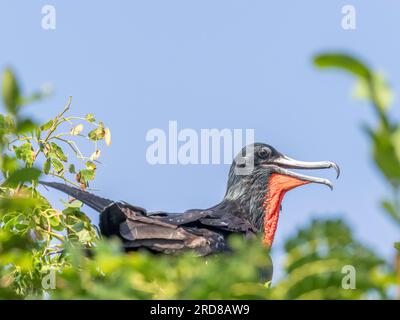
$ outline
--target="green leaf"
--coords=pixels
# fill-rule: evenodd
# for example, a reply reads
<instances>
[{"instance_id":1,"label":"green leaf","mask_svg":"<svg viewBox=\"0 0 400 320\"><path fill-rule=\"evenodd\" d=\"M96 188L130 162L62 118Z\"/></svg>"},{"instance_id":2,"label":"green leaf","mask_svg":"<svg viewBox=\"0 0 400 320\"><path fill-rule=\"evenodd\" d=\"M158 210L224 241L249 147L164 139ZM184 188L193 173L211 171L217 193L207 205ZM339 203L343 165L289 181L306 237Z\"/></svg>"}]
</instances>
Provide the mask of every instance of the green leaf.
<instances>
[{"instance_id":1,"label":"green leaf","mask_svg":"<svg viewBox=\"0 0 400 320\"><path fill-rule=\"evenodd\" d=\"M93 114L87 114L85 117L86 121L91 122L89 123L93 123L95 122L95 118Z\"/></svg>"},{"instance_id":2,"label":"green leaf","mask_svg":"<svg viewBox=\"0 0 400 320\"><path fill-rule=\"evenodd\" d=\"M70 164L68 168L69 173L73 173L72 174L76 173L76 170L74 164Z\"/></svg>"},{"instance_id":3,"label":"green leaf","mask_svg":"<svg viewBox=\"0 0 400 320\"><path fill-rule=\"evenodd\" d=\"M95 171L88 169L83 169L78 172L76 176L76 180L81 184L83 188L86 188L88 186L88 182L94 179L95 175Z\"/></svg>"},{"instance_id":4,"label":"green leaf","mask_svg":"<svg viewBox=\"0 0 400 320\"><path fill-rule=\"evenodd\" d=\"M350 55L338 53L329 53L327 54L323 54L317 55L314 59L314 63L317 67L324 68L336 68L344 70L351 73L357 77L358 81L353 92L353 96L360 98L369 100L378 108L382 111L386 110L393 102L394 96L390 87L382 75L372 72L365 63Z\"/></svg>"},{"instance_id":5,"label":"green leaf","mask_svg":"<svg viewBox=\"0 0 400 320\"><path fill-rule=\"evenodd\" d=\"M55 154L58 159L64 162L67 162L67 158L64 153L61 147L56 144L57 143L51 142L50 145L51 151Z\"/></svg>"},{"instance_id":6,"label":"green leaf","mask_svg":"<svg viewBox=\"0 0 400 320\"><path fill-rule=\"evenodd\" d=\"M81 211L78 209L82 207L82 202L76 200L76 201L69 203L63 202L66 207L63 211L62 211L64 215L68 216L69 222L79 220L85 221L83 220L88 219L86 215ZM68 223L72 225L72 224L76 222L71 223Z\"/></svg>"},{"instance_id":7,"label":"green leaf","mask_svg":"<svg viewBox=\"0 0 400 320\"><path fill-rule=\"evenodd\" d=\"M28 132L32 132L36 129L36 125L32 120L28 119L22 119L24 120L19 120L17 123L16 131L19 135L20 134Z\"/></svg>"},{"instance_id":8,"label":"green leaf","mask_svg":"<svg viewBox=\"0 0 400 320\"><path fill-rule=\"evenodd\" d=\"M36 127L35 131L35 135L38 142L39 141L41 140L41 131L40 127Z\"/></svg>"},{"instance_id":9,"label":"green leaf","mask_svg":"<svg viewBox=\"0 0 400 320\"><path fill-rule=\"evenodd\" d=\"M3 156L2 163L2 168L3 174L15 172L14 171L19 168L19 164L16 158L10 156L6 154Z\"/></svg>"},{"instance_id":10,"label":"green leaf","mask_svg":"<svg viewBox=\"0 0 400 320\"><path fill-rule=\"evenodd\" d=\"M86 181L88 181L93 180L95 176L95 172L92 170L86 169L82 169L80 172L81 178L82 178Z\"/></svg>"},{"instance_id":11,"label":"green leaf","mask_svg":"<svg viewBox=\"0 0 400 320\"><path fill-rule=\"evenodd\" d=\"M367 131L372 139L373 143L373 153L374 159L377 165L384 175L391 183L396 184L400 184L400 157L399 159L400 145L396 143L400 141L400 137L397 137L400 132L398 130L393 133L389 132L383 128L375 131Z\"/></svg>"},{"instance_id":12,"label":"green leaf","mask_svg":"<svg viewBox=\"0 0 400 320\"><path fill-rule=\"evenodd\" d=\"M80 242L83 243L90 243L88 242L93 241L93 235L86 229L84 229L76 233Z\"/></svg>"},{"instance_id":13,"label":"green leaf","mask_svg":"<svg viewBox=\"0 0 400 320\"><path fill-rule=\"evenodd\" d=\"M17 185L21 183L29 182L33 180L37 180L41 174L40 170L36 168L21 168L12 173L3 184L3 186L12 186Z\"/></svg>"},{"instance_id":14,"label":"green leaf","mask_svg":"<svg viewBox=\"0 0 400 320\"><path fill-rule=\"evenodd\" d=\"M96 166L93 162L89 161L87 161L86 164L85 163L87 169L92 170L96 170Z\"/></svg>"},{"instance_id":15,"label":"green leaf","mask_svg":"<svg viewBox=\"0 0 400 320\"><path fill-rule=\"evenodd\" d=\"M54 121L53 120L49 120L47 123L43 124L40 128L42 131L46 131L50 129L53 125Z\"/></svg>"},{"instance_id":16,"label":"green leaf","mask_svg":"<svg viewBox=\"0 0 400 320\"><path fill-rule=\"evenodd\" d=\"M64 169L64 167L62 163L56 158L50 158L51 162L52 166L53 164L54 169L57 173L61 173Z\"/></svg>"},{"instance_id":17,"label":"green leaf","mask_svg":"<svg viewBox=\"0 0 400 320\"><path fill-rule=\"evenodd\" d=\"M14 151L16 155L17 158L24 161L25 162L27 166L32 166L33 163L35 159L35 153L32 146L30 142L27 142L17 147L14 146Z\"/></svg>"},{"instance_id":18,"label":"green leaf","mask_svg":"<svg viewBox=\"0 0 400 320\"><path fill-rule=\"evenodd\" d=\"M396 242L395 244L394 242L394 247L398 250L400 251L400 242Z\"/></svg>"},{"instance_id":19,"label":"green leaf","mask_svg":"<svg viewBox=\"0 0 400 320\"><path fill-rule=\"evenodd\" d=\"M64 205L67 208L78 209L82 207L83 205L84 204L80 201L76 200L72 201L66 202L65 201L61 201ZM69 211L63 210L63 213L66 214L70 214L76 211Z\"/></svg>"},{"instance_id":20,"label":"green leaf","mask_svg":"<svg viewBox=\"0 0 400 320\"><path fill-rule=\"evenodd\" d=\"M387 200L383 200L381 203L382 206L392 219L394 219L399 225L400 223L400 216L399 212L397 212L393 203Z\"/></svg>"},{"instance_id":21,"label":"green leaf","mask_svg":"<svg viewBox=\"0 0 400 320\"><path fill-rule=\"evenodd\" d=\"M11 133L15 130L15 125L14 121L11 116L0 114L0 135L3 135Z\"/></svg>"},{"instance_id":22,"label":"green leaf","mask_svg":"<svg viewBox=\"0 0 400 320\"><path fill-rule=\"evenodd\" d=\"M0 201L0 208L4 209L10 212L11 211L21 211L27 209L32 209L37 206L41 204L39 199L35 198L22 198L10 197L8 198L1 198ZM17 186L17 183L11 181L10 185L8 184L4 184L7 186L13 186ZM14 221L9 221L12 222Z\"/></svg>"},{"instance_id":23,"label":"green leaf","mask_svg":"<svg viewBox=\"0 0 400 320\"><path fill-rule=\"evenodd\" d=\"M11 69L6 69L3 73L2 85L2 89L3 101L7 111L14 115L16 115L18 111L18 102L20 98L20 90L15 75Z\"/></svg>"},{"instance_id":24,"label":"green leaf","mask_svg":"<svg viewBox=\"0 0 400 320\"><path fill-rule=\"evenodd\" d=\"M80 221L79 222L73 225L72 228L76 233L77 233L83 230L85 225L84 222Z\"/></svg>"},{"instance_id":25,"label":"green leaf","mask_svg":"<svg viewBox=\"0 0 400 320\"><path fill-rule=\"evenodd\" d=\"M54 216L49 217L50 223L53 228L59 226L60 226L61 222L61 220L59 216L58 215L54 215Z\"/></svg>"},{"instance_id":26,"label":"green leaf","mask_svg":"<svg viewBox=\"0 0 400 320\"><path fill-rule=\"evenodd\" d=\"M322 54L318 55L314 58L314 63L317 67L322 68L336 68L345 70L359 77L366 79L371 78L371 73L368 67L364 63L350 55L346 54L338 53L330 53L326 54Z\"/></svg>"},{"instance_id":27,"label":"green leaf","mask_svg":"<svg viewBox=\"0 0 400 320\"><path fill-rule=\"evenodd\" d=\"M43 167L43 171L46 175L47 174L50 172L51 166L51 161L50 159L46 159L46 161L44 163Z\"/></svg>"},{"instance_id":28,"label":"green leaf","mask_svg":"<svg viewBox=\"0 0 400 320\"><path fill-rule=\"evenodd\" d=\"M89 139L96 141L96 140L100 140L104 138L106 133L104 128L103 123L100 122L99 127L91 131L90 131L88 135Z\"/></svg>"}]
</instances>

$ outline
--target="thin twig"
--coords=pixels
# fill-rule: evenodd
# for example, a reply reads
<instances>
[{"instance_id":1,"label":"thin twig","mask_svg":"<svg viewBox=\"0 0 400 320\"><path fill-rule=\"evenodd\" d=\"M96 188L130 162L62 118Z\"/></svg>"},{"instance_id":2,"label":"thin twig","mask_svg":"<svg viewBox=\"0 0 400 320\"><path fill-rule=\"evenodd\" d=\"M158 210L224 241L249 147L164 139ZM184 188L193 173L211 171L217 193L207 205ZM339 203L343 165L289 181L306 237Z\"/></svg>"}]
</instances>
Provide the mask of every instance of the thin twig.
<instances>
[{"instance_id":1,"label":"thin twig","mask_svg":"<svg viewBox=\"0 0 400 320\"><path fill-rule=\"evenodd\" d=\"M52 133L56 130L59 124L59 120L70 108L72 101L72 97L70 96L64 109L60 114L58 114L54 120L52 125L43 141L43 143L46 143L49 139L50 138ZM40 147L36 152L34 158L36 159L41 150Z\"/></svg>"}]
</instances>

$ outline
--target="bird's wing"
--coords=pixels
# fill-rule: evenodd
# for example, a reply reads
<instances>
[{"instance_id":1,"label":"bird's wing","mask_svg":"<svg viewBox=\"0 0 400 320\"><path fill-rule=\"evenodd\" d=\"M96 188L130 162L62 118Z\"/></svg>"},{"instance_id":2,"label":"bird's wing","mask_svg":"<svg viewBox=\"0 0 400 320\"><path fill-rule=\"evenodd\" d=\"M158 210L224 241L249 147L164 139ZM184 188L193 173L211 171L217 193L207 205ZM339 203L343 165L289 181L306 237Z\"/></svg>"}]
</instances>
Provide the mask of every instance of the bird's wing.
<instances>
[{"instance_id":1,"label":"bird's wing","mask_svg":"<svg viewBox=\"0 0 400 320\"><path fill-rule=\"evenodd\" d=\"M253 233L256 231L248 220L241 218L241 215L237 213L239 209L236 204L232 203L233 204L224 204L224 206L219 205L206 210L196 209L189 210L182 214L154 213L149 215L158 215L160 220L172 224L180 226L192 226L210 228L228 232Z\"/></svg>"},{"instance_id":2,"label":"bird's wing","mask_svg":"<svg viewBox=\"0 0 400 320\"><path fill-rule=\"evenodd\" d=\"M220 229L226 231L239 233L243 233L247 235L252 234L256 232L255 228L246 220L239 217L233 214L225 213L221 214L215 211L211 217L207 217L199 220L201 223L206 226Z\"/></svg>"},{"instance_id":3,"label":"bird's wing","mask_svg":"<svg viewBox=\"0 0 400 320\"><path fill-rule=\"evenodd\" d=\"M120 204L121 203L114 203L103 212L101 216L109 215L115 217L117 211L123 212L125 219L119 223L118 230L114 230L114 234L122 238L124 247L128 250L132 250L140 248L146 248L158 252L162 252L168 254L175 254L190 250L194 250L198 255L206 255L216 251L223 251L225 248L225 240L222 234L204 228L191 228L169 223L161 220L158 216L147 216L141 212Z\"/></svg>"}]
</instances>

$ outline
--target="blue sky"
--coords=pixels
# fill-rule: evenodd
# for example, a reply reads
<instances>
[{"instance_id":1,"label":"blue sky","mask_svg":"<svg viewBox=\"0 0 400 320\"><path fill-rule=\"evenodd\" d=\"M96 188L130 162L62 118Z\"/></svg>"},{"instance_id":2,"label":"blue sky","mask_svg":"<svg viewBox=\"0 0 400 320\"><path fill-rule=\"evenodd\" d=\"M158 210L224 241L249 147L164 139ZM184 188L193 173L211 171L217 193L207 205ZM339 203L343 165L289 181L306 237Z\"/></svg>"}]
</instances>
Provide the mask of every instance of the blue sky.
<instances>
[{"instance_id":1,"label":"blue sky","mask_svg":"<svg viewBox=\"0 0 400 320\"><path fill-rule=\"evenodd\" d=\"M356 236L390 259L393 255L393 244L399 233L379 209L379 200L388 191L371 160L368 142L360 128L362 123L373 121L372 114L366 104L351 99L352 78L339 72L322 72L313 67L311 61L315 53L332 50L351 52L362 56L375 68L386 72L395 91L399 92L400 46L394 31L400 29L399 2L386 0L368 4L364 1L237 1L233 0L213 1L43 1L1 0L0 5L0 67L13 66L23 81L25 91L30 92L48 81L55 85L55 94L43 103L30 106L27 111L43 121L63 108L69 94L73 96L73 114L80 115L92 112L111 128L113 145L104 151L94 187L100 194L116 200L122 199L152 210L178 211L211 206L220 200L225 190L228 165L166 165L152 166L146 162L146 132L153 128L167 129L169 120L177 120L179 129L224 128L254 128L256 140L270 144L291 157L303 160L334 160L341 166L342 175L332 192L320 185L309 185L286 194L275 241L274 256L278 265L283 240L314 217L344 217L354 229ZM348 31L341 29L341 7L346 4L353 4L357 11L357 30ZM55 5L57 15L56 30L46 31L41 28L41 7L46 4ZM334 181L334 172L314 172ZM56 204L61 194L51 191L51 198Z\"/></svg>"}]
</instances>

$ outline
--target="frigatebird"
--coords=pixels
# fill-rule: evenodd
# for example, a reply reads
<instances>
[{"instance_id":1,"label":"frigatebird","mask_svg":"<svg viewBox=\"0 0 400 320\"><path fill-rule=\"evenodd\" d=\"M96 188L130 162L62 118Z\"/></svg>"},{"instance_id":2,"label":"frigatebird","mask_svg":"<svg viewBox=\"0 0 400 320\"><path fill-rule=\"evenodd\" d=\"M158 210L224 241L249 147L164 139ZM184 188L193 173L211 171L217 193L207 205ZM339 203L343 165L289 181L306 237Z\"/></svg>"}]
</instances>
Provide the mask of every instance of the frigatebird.
<instances>
[{"instance_id":1,"label":"frigatebird","mask_svg":"<svg viewBox=\"0 0 400 320\"><path fill-rule=\"evenodd\" d=\"M100 221L99 225L101 234L106 237L116 236L120 238L126 251L144 248L154 252L159 252L167 254L175 254L191 250L202 256L229 250L227 239L232 234L242 234L247 238L263 232L263 243L270 248L274 239L281 207L281 203L286 192L296 187L310 183L317 183L326 185L332 189L332 183L328 180L296 173L287 169L314 169L335 168L338 178L340 173L338 165L331 161L311 162L297 161L284 155L271 146L263 143L256 143L244 147L234 159L230 168L226 192L221 202L207 209L191 209L182 213L150 212L143 208L122 202L105 199L80 189L72 187L62 183L50 182L41 182L41 184L57 189L80 201L100 213ZM246 172L241 171L247 167L251 169Z\"/></svg>"}]
</instances>

